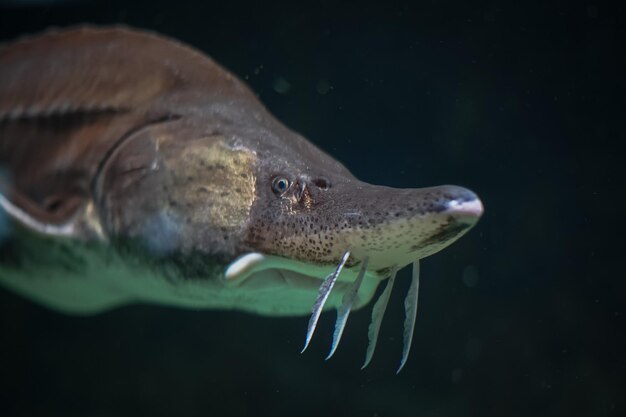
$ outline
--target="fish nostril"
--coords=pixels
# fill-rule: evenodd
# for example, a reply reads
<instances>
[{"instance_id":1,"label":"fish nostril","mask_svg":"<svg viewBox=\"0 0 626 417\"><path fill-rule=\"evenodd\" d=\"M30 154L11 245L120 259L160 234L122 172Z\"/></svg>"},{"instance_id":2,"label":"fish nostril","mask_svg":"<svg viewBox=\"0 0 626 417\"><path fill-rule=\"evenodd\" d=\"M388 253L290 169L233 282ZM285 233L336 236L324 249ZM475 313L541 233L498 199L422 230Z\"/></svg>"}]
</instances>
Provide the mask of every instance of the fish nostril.
<instances>
[{"instance_id":1,"label":"fish nostril","mask_svg":"<svg viewBox=\"0 0 626 417\"><path fill-rule=\"evenodd\" d=\"M330 188L330 184L328 180L324 178L316 178L312 180L312 183L317 187L323 190L328 190L326 189Z\"/></svg>"}]
</instances>

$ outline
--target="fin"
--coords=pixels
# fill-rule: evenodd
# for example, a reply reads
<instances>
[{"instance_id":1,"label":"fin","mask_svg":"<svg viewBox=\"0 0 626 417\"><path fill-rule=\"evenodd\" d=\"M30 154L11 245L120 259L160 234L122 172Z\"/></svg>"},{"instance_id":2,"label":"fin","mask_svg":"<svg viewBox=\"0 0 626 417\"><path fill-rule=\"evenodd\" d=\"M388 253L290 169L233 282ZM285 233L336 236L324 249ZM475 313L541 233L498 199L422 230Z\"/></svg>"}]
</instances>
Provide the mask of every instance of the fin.
<instances>
[{"instance_id":1,"label":"fin","mask_svg":"<svg viewBox=\"0 0 626 417\"><path fill-rule=\"evenodd\" d=\"M326 360L330 359L333 355L341 339L346 323L355 300L357 299L359 289L366 273L369 259L366 257L363 261L361 268L357 277L353 283L345 293L342 300L342 304L337 311L337 317L330 352L326 358Z\"/></svg>"},{"instance_id":2,"label":"fin","mask_svg":"<svg viewBox=\"0 0 626 417\"><path fill-rule=\"evenodd\" d=\"M404 302L405 310L405 318L403 336L403 350L400 365L396 373L397 374L401 371L407 361L411 346L416 318L418 303L419 279L420 271L419 260L413 263L412 274L412 278L410 286Z\"/></svg>"},{"instance_id":3,"label":"fin","mask_svg":"<svg viewBox=\"0 0 626 417\"><path fill-rule=\"evenodd\" d=\"M365 361L361 369L364 369L370 362L373 356L376 346L380 328L395 280L397 272L395 268L389 278L385 289L375 304L372 311L372 320L368 329L368 344Z\"/></svg>"},{"instance_id":4,"label":"fin","mask_svg":"<svg viewBox=\"0 0 626 417\"><path fill-rule=\"evenodd\" d=\"M326 301L338 277L350 254L350 251L346 251L342 257L335 271L326 277L319 289L318 295L313 306L311 318L309 320L305 344L301 352L302 353L307 349L316 327L320 315Z\"/></svg>"},{"instance_id":5,"label":"fin","mask_svg":"<svg viewBox=\"0 0 626 417\"><path fill-rule=\"evenodd\" d=\"M232 284L241 282L253 272L255 267L266 261L266 257L260 253L253 252L244 255L238 258L230 264L227 267L224 274L227 283Z\"/></svg>"},{"instance_id":6,"label":"fin","mask_svg":"<svg viewBox=\"0 0 626 417\"><path fill-rule=\"evenodd\" d=\"M53 237L68 237L86 240L93 240L106 241L107 237L103 231L93 203L87 199L74 195L64 196L56 205L56 210L46 210L18 191L9 187L4 179L0 174L0 217L4 217L26 229L38 234Z\"/></svg>"},{"instance_id":7,"label":"fin","mask_svg":"<svg viewBox=\"0 0 626 417\"><path fill-rule=\"evenodd\" d=\"M60 236L65 236L69 237L75 235L75 225L74 221L71 221L58 225L41 222L36 218L31 216L7 199L4 195L0 193L0 210L3 210L10 218L19 223L26 228L43 235Z\"/></svg>"}]
</instances>

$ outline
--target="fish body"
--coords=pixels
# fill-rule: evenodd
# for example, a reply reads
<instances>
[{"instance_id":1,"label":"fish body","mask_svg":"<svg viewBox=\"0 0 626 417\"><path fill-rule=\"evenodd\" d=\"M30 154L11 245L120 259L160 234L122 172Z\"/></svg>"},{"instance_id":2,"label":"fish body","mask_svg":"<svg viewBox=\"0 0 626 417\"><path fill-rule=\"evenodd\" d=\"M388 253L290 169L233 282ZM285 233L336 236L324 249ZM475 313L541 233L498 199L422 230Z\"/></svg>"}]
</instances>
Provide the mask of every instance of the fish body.
<instances>
[{"instance_id":1,"label":"fish body","mask_svg":"<svg viewBox=\"0 0 626 417\"><path fill-rule=\"evenodd\" d=\"M241 81L200 52L171 39L133 29L84 27L51 32L0 46L0 220L0 247L0 282L19 293L56 310L77 314L95 313L129 303L142 302L197 308L235 309L273 316L309 314L314 304L307 342L315 327L316 317L323 308L337 308L345 314L370 302L379 284L403 267L439 251L467 232L482 215L482 204L474 193L457 185L402 190L359 182L343 165L276 120Z\"/></svg>"}]
</instances>

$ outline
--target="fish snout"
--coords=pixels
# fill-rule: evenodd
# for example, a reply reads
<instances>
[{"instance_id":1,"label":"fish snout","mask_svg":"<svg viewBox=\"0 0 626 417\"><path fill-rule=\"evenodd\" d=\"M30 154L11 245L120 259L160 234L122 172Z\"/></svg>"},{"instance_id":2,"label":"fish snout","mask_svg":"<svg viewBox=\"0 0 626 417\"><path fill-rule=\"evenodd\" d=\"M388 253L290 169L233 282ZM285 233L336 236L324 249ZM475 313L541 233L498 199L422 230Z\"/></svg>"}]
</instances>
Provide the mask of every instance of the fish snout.
<instances>
[{"instance_id":1,"label":"fish snout","mask_svg":"<svg viewBox=\"0 0 626 417\"><path fill-rule=\"evenodd\" d=\"M453 217L456 222L466 224L473 226L483 214L483 207L482 203L476 194L472 191L463 187L450 185L438 187L441 197L437 200L436 211L445 213Z\"/></svg>"},{"instance_id":2,"label":"fish snout","mask_svg":"<svg viewBox=\"0 0 626 417\"><path fill-rule=\"evenodd\" d=\"M400 189L382 188L373 192L371 202L380 208L372 212L364 211L358 226L348 232L347 242L356 258L369 257L371 269L378 270L402 267L417 260L431 255L450 245L477 223L483 212L482 203L475 193L461 186L445 185L444 186L416 189Z\"/></svg>"},{"instance_id":3,"label":"fish snout","mask_svg":"<svg viewBox=\"0 0 626 417\"><path fill-rule=\"evenodd\" d=\"M328 275L320 285L309 322L303 352L307 348L315 330L321 312L344 266L349 266L347 262L349 257L360 260L358 274L344 292L341 305L337 310L337 319L330 352L326 359L333 355L340 341L349 314L366 274L369 281L388 278L385 287L372 310L372 320L368 329L368 345L365 361L362 369L370 363L376 346L380 328L398 270L409 263L413 263L411 284L404 302L405 314L402 357L397 373L404 367L410 350L417 311L419 282L419 260L440 250L452 243L476 223L483 213L482 203L474 192L459 186L444 186L422 189L397 189L366 185L358 187L360 196L365 196L364 201L354 198L341 212L345 223L341 226L348 245L334 271Z\"/></svg>"}]
</instances>

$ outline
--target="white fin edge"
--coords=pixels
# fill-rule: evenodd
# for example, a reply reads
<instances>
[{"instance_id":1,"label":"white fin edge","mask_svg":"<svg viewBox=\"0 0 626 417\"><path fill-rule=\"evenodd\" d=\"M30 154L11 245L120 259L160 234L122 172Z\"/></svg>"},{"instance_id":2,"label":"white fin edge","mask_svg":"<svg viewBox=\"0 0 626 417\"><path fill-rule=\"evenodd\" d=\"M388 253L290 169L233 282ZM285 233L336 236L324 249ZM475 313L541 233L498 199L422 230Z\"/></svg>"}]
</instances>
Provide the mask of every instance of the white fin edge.
<instances>
[{"instance_id":1,"label":"white fin edge","mask_svg":"<svg viewBox=\"0 0 626 417\"><path fill-rule=\"evenodd\" d=\"M36 232L46 235L57 236L63 236L70 237L75 235L75 223L74 218L65 224L57 225L53 225L40 222L28 215L28 214L8 200L4 195L0 193L0 206L5 212L25 226Z\"/></svg>"},{"instance_id":2,"label":"white fin edge","mask_svg":"<svg viewBox=\"0 0 626 417\"><path fill-rule=\"evenodd\" d=\"M238 258L230 264L227 267L225 271L224 276L227 282L232 284L240 282L254 272L256 267L266 261L266 257L260 253L253 252L244 255Z\"/></svg>"}]
</instances>

